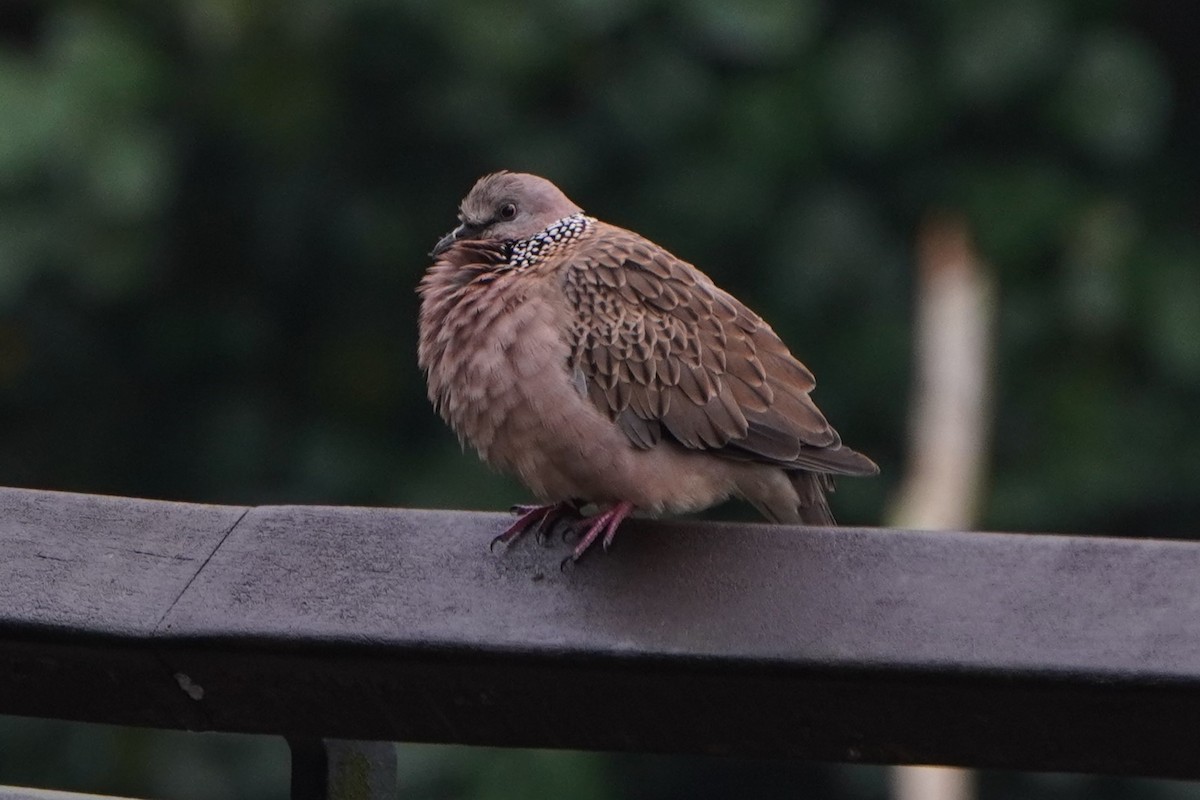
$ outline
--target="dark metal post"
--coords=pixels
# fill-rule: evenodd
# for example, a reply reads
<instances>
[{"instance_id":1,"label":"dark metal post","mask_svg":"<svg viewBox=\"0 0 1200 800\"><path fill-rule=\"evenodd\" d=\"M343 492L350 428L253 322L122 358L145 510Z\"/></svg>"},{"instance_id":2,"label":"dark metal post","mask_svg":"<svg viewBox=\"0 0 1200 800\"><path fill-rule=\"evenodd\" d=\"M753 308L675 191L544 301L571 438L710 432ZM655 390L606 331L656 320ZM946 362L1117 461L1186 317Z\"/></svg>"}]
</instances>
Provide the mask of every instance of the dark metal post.
<instances>
[{"instance_id":1,"label":"dark metal post","mask_svg":"<svg viewBox=\"0 0 1200 800\"><path fill-rule=\"evenodd\" d=\"M398 793L395 745L389 742L355 741L324 739L288 739L292 758L291 775L291 800L393 800Z\"/></svg>"}]
</instances>

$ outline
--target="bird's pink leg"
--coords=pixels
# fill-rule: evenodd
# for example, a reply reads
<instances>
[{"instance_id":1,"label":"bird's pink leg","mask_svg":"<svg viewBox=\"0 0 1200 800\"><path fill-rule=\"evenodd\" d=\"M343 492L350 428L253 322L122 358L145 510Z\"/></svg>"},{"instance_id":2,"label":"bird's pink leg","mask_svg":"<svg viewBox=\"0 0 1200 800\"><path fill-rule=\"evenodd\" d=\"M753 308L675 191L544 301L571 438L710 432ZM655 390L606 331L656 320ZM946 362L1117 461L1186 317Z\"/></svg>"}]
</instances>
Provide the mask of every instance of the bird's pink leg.
<instances>
[{"instance_id":1,"label":"bird's pink leg","mask_svg":"<svg viewBox=\"0 0 1200 800\"><path fill-rule=\"evenodd\" d=\"M588 519L588 526L581 539L574 549L568 560L576 563L594 542L603 534L602 547L607 551L615 537L617 529L622 521L628 517L634 509L634 505L627 501L622 501L606 511L596 515Z\"/></svg>"},{"instance_id":2,"label":"bird's pink leg","mask_svg":"<svg viewBox=\"0 0 1200 800\"><path fill-rule=\"evenodd\" d=\"M578 509L574 504L568 501L548 505L516 505L511 510L519 515L517 520L503 532L492 540L491 546L492 550L498 544L507 545L518 538L524 533L532 529L541 534L547 526L566 516L572 516L578 514Z\"/></svg>"}]
</instances>

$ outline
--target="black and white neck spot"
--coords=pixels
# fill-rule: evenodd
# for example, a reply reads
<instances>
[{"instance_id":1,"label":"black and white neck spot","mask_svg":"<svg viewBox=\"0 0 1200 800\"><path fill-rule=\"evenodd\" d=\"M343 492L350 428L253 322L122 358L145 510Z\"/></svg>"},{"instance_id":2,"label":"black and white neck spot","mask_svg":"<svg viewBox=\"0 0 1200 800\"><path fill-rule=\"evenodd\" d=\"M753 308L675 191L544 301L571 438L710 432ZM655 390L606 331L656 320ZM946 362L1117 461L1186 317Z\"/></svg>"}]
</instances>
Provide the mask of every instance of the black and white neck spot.
<instances>
[{"instance_id":1,"label":"black and white neck spot","mask_svg":"<svg viewBox=\"0 0 1200 800\"><path fill-rule=\"evenodd\" d=\"M538 233L525 239L517 240L512 243L506 269L520 269L527 268L548 257L565 244L577 239L584 234L595 220L584 214L579 213L557 220Z\"/></svg>"}]
</instances>

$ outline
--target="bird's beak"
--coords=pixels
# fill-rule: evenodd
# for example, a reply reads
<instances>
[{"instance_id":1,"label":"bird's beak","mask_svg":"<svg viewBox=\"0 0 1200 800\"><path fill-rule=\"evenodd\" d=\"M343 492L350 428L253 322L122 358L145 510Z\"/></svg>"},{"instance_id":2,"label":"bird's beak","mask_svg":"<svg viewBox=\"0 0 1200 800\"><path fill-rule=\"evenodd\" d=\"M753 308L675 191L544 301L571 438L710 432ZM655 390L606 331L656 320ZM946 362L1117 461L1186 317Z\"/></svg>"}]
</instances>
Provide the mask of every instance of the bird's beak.
<instances>
[{"instance_id":1,"label":"bird's beak","mask_svg":"<svg viewBox=\"0 0 1200 800\"><path fill-rule=\"evenodd\" d=\"M446 250L457 241L477 232L476 228L465 223L463 223L441 238L435 245L429 256L435 258Z\"/></svg>"}]
</instances>

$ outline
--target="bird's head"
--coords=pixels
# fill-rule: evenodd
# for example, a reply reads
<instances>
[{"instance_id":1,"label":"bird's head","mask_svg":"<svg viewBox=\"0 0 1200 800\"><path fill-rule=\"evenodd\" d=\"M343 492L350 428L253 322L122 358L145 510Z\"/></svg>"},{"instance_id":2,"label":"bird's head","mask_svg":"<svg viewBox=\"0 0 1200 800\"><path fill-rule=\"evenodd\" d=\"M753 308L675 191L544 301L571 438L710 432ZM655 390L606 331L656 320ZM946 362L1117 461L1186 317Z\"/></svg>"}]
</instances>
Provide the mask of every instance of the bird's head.
<instances>
[{"instance_id":1,"label":"bird's head","mask_svg":"<svg viewBox=\"0 0 1200 800\"><path fill-rule=\"evenodd\" d=\"M437 242L430 255L436 257L458 241L512 241L530 237L545 229L555 221L580 212L581 208L572 202L550 181L535 175L502 171L480 178L461 203L458 217L461 224Z\"/></svg>"}]
</instances>

